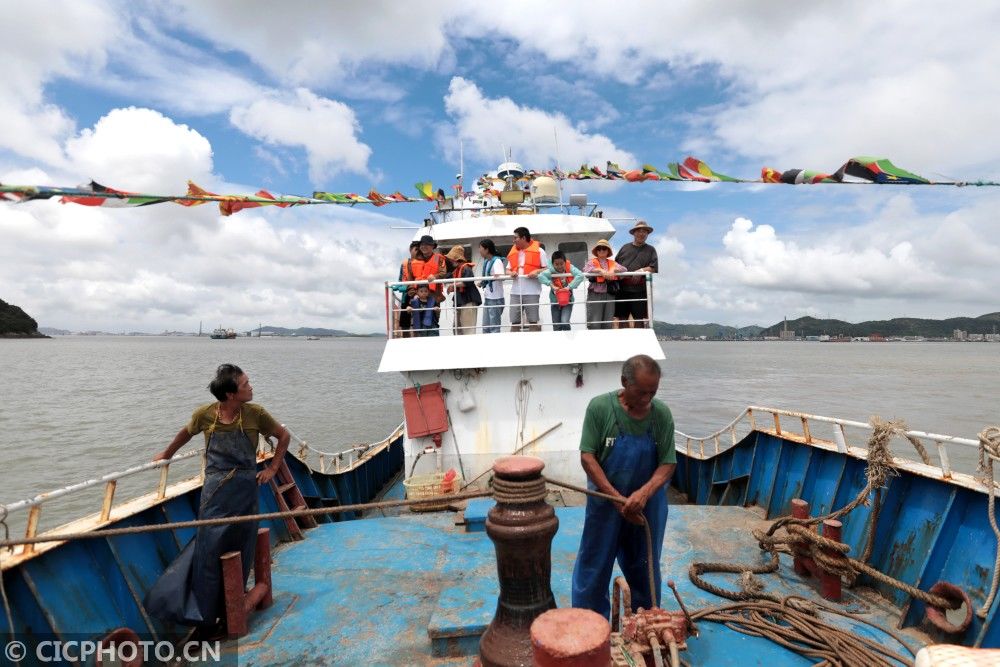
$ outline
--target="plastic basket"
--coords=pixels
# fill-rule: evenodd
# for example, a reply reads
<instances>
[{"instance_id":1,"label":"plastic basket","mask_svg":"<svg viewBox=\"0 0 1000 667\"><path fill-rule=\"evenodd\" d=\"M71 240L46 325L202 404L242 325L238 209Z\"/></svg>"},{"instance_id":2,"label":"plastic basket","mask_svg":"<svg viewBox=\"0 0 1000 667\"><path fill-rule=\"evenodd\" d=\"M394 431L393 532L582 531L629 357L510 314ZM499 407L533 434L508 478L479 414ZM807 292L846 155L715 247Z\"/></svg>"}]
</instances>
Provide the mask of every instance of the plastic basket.
<instances>
[{"instance_id":1,"label":"plastic basket","mask_svg":"<svg viewBox=\"0 0 1000 667\"><path fill-rule=\"evenodd\" d=\"M419 500L423 498L431 498L437 496L458 494L464 479L459 475L449 481L445 482L445 473L431 473L427 474L415 475L403 481L407 500ZM433 502L410 505L410 511L419 512L436 511L446 509L450 504L449 500Z\"/></svg>"}]
</instances>

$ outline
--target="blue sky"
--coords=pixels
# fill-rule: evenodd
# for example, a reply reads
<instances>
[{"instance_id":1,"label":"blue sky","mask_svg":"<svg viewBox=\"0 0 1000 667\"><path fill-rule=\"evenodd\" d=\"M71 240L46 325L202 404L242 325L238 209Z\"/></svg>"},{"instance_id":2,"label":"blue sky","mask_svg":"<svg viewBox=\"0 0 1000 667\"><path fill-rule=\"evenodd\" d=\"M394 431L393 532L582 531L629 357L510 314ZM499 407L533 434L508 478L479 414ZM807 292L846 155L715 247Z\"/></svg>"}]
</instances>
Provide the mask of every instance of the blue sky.
<instances>
[{"instance_id":1,"label":"blue sky","mask_svg":"<svg viewBox=\"0 0 1000 667\"><path fill-rule=\"evenodd\" d=\"M761 6L757 3L508 3L501 12L458 2L403 3L205 2L0 2L4 15L20 17L0 43L10 73L0 105L0 181L66 185L95 180L120 189L181 193L188 178L209 189L231 192L393 191L410 192L418 179L448 188L458 168L458 146L463 142L467 177L495 168L504 147L531 169L617 161L624 167L665 164L694 154L723 173L754 178L763 166L833 170L853 155L879 155L929 178L999 179L1000 162L993 116L1000 103L995 67L1000 49L991 33L1000 11L984 3L916 7L904 2ZM997 310L997 189L712 186L579 183L615 217L641 216L653 224L662 270L657 279L658 320L762 325L805 314L857 321L876 317L976 315ZM247 211L226 219L209 207L106 210L39 202L0 208L0 298L21 305L45 327L120 330L193 330L201 320L245 329L259 321L374 331L381 323L380 282L393 275L411 226L427 214L422 203L365 210L329 207ZM611 241L616 247L628 239L622 230Z\"/></svg>"}]
</instances>

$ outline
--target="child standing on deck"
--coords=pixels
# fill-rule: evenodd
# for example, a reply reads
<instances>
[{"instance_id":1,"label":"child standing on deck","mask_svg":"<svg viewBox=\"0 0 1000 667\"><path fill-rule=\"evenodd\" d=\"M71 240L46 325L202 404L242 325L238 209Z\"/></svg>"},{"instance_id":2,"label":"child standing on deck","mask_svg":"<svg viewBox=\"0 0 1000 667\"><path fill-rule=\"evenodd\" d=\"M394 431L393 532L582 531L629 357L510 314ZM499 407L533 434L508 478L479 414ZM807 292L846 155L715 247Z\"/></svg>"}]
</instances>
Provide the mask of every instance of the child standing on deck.
<instances>
[{"instance_id":1,"label":"child standing on deck","mask_svg":"<svg viewBox=\"0 0 1000 667\"><path fill-rule=\"evenodd\" d=\"M551 307L552 322L554 331L567 331L571 329L570 320L574 302L573 295L573 289L585 279L583 273L569 262L562 251L554 251L551 256L551 266L542 272L538 277L540 283L551 287L549 296ZM551 277L560 274L570 274L569 276Z\"/></svg>"},{"instance_id":2,"label":"child standing on deck","mask_svg":"<svg viewBox=\"0 0 1000 667\"><path fill-rule=\"evenodd\" d=\"M416 289L416 294L411 300L407 308L411 315L411 328L417 337L435 336L439 334L434 321L434 316L438 308L436 300L431 296L429 286L421 283Z\"/></svg>"}]
</instances>

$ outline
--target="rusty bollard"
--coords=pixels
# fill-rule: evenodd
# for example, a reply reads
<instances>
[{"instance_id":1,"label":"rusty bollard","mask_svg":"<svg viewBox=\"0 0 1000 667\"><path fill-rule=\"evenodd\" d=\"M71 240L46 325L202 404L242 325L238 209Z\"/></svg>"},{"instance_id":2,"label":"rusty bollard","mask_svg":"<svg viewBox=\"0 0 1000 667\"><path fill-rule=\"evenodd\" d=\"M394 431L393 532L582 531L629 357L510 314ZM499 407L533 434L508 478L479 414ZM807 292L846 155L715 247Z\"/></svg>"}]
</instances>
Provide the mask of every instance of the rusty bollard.
<instances>
[{"instance_id":1,"label":"rusty bollard","mask_svg":"<svg viewBox=\"0 0 1000 667\"><path fill-rule=\"evenodd\" d=\"M516 667L532 665L531 625L535 618L556 606L550 583L551 567L551 542L559 526L553 507L545 502L545 482L541 475L544 463L540 458L528 456L510 456L497 459L493 464L495 505L489 512L486 523L486 532L495 545L500 591L495 616L481 638L479 658L483 667Z\"/></svg>"}]
</instances>

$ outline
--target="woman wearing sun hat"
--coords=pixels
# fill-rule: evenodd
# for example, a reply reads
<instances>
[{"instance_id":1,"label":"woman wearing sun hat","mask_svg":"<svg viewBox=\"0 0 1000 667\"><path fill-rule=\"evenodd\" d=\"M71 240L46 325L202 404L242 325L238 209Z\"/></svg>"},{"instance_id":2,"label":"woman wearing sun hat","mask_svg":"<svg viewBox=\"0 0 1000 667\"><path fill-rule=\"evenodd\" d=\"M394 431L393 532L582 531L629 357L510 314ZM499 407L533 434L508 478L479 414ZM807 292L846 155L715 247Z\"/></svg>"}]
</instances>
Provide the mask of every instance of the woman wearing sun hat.
<instances>
[{"instance_id":1,"label":"woman wearing sun hat","mask_svg":"<svg viewBox=\"0 0 1000 667\"><path fill-rule=\"evenodd\" d=\"M589 274L589 285L587 294L586 315L588 329L611 329L615 305L614 294L618 292L619 280L615 274L628 270L610 258L614 252L607 240L601 239L596 243L592 249L593 258L588 261L584 268L584 273Z\"/></svg>"}]
</instances>

